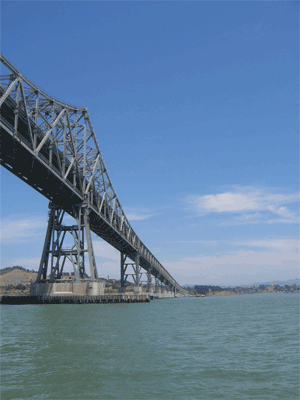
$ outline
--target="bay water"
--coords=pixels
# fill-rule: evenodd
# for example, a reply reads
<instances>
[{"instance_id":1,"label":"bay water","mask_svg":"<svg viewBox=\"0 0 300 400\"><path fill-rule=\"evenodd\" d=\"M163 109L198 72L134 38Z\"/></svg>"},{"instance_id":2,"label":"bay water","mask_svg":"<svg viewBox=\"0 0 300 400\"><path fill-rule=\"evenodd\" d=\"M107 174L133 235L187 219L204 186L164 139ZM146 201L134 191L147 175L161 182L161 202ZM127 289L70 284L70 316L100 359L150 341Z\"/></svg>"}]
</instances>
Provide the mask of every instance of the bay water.
<instances>
[{"instance_id":1,"label":"bay water","mask_svg":"<svg viewBox=\"0 0 300 400\"><path fill-rule=\"evenodd\" d=\"M149 303L126 304L42 305L1 306L1 358L2 382L1 399L125 399L234 399L299 400L299 294L271 294L267 295L254 295L154 300Z\"/></svg>"}]
</instances>

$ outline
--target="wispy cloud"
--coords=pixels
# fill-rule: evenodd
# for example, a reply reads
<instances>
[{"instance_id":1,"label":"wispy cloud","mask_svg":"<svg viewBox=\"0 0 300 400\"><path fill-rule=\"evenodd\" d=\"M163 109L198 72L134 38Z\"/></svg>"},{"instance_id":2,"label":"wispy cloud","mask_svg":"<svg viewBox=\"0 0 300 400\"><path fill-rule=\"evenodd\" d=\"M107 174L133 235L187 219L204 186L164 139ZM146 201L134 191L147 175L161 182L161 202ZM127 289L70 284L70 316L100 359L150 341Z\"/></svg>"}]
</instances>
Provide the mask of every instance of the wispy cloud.
<instances>
[{"instance_id":1,"label":"wispy cloud","mask_svg":"<svg viewBox=\"0 0 300 400\"><path fill-rule=\"evenodd\" d=\"M103 241L95 240L93 242L94 253L96 257L106 258L112 260L116 261L120 261L120 253L113 247L109 244Z\"/></svg>"},{"instance_id":2,"label":"wispy cloud","mask_svg":"<svg viewBox=\"0 0 300 400\"><path fill-rule=\"evenodd\" d=\"M294 223L298 222L297 217L297 213L292 209L291 205L299 201L299 193L284 193L267 188L233 186L227 191L220 193L201 196L189 196L185 199L190 209L200 215L205 215L214 213L223 214L231 214L235 218L228 223L242 224L253 223Z\"/></svg>"},{"instance_id":3,"label":"wispy cloud","mask_svg":"<svg viewBox=\"0 0 300 400\"><path fill-rule=\"evenodd\" d=\"M44 218L27 216L21 215L15 215L5 218L1 222L1 228L0 233L2 242L11 242L15 240L22 241L40 236L42 227L45 231L47 222Z\"/></svg>"},{"instance_id":4,"label":"wispy cloud","mask_svg":"<svg viewBox=\"0 0 300 400\"><path fill-rule=\"evenodd\" d=\"M144 208L138 209L140 208L130 208L126 207L125 210L126 217L127 217L129 221L136 221L145 220L157 215L157 213L151 211L151 210Z\"/></svg>"},{"instance_id":5,"label":"wispy cloud","mask_svg":"<svg viewBox=\"0 0 300 400\"><path fill-rule=\"evenodd\" d=\"M212 241L196 240L179 240L175 241L165 241L162 243L177 243L194 244L202 244L206 246L216 245L217 242L216 241Z\"/></svg>"},{"instance_id":6,"label":"wispy cloud","mask_svg":"<svg viewBox=\"0 0 300 400\"><path fill-rule=\"evenodd\" d=\"M282 245L279 245L280 251L274 251L273 248L269 251L260 251L246 250L226 252L222 254L210 255L200 255L193 257L182 258L174 262L163 261L163 265L171 274L176 280L182 284L215 284L219 285L236 284L242 284L280 280L285 280L299 277L299 255L295 248L286 248ZM251 243L260 247L271 247L271 243L253 242Z\"/></svg>"},{"instance_id":7,"label":"wispy cloud","mask_svg":"<svg viewBox=\"0 0 300 400\"><path fill-rule=\"evenodd\" d=\"M272 239L270 240L257 240L241 242L235 242L234 244L242 246L253 247L264 248L269 250L280 251L282 252L287 251L299 251L299 240L295 239Z\"/></svg>"}]
</instances>

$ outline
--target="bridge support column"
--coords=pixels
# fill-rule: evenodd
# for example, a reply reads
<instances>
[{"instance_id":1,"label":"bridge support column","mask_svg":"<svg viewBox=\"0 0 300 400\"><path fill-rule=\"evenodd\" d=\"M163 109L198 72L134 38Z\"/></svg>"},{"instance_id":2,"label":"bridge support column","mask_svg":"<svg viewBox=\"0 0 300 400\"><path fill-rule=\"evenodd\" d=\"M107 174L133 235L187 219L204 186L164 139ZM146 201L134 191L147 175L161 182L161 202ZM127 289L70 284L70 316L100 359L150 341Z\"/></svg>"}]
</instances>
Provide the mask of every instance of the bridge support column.
<instances>
[{"instance_id":1,"label":"bridge support column","mask_svg":"<svg viewBox=\"0 0 300 400\"><path fill-rule=\"evenodd\" d=\"M121 288L121 292L125 292L125 285L127 278L126 272L127 266L127 264L125 264L126 258L126 254L125 254L121 252L120 255L120 266Z\"/></svg>"},{"instance_id":2,"label":"bridge support column","mask_svg":"<svg viewBox=\"0 0 300 400\"><path fill-rule=\"evenodd\" d=\"M121 266L121 292L125 292L126 288L125 286L127 281L128 276L132 276L133 279L135 284L134 291L136 293L141 293L141 285L140 287L141 279L141 268L139 264L140 262L139 254L136 255L135 262L126 263L127 255L123 253L121 253L120 268ZM131 266L133 271L133 273L129 273L128 274L127 269L130 265Z\"/></svg>"},{"instance_id":3,"label":"bridge support column","mask_svg":"<svg viewBox=\"0 0 300 400\"><path fill-rule=\"evenodd\" d=\"M147 283L148 293L151 295L153 295L152 283L152 279L151 268L147 271Z\"/></svg>"},{"instance_id":4,"label":"bridge support column","mask_svg":"<svg viewBox=\"0 0 300 400\"><path fill-rule=\"evenodd\" d=\"M168 286L169 293L170 297L174 297L173 285L170 283Z\"/></svg>"},{"instance_id":5,"label":"bridge support column","mask_svg":"<svg viewBox=\"0 0 300 400\"><path fill-rule=\"evenodd\" d=\"M140 282L141 274L140 272L141 268L139 264L140 262L140 258L138 253L137 252L135 260L135 264L133 266L135 274L134 278L135 284L134 292L137 293L137 294L142 292L142 287L141 289Z\"/></svg>"},{"instance_id":6,"label":"bridge support column","mask_svg":"<svg viewBox=\"0 0 300 400\"><path fill-rule=\"evenodd\" d=\"M85 253L88 253L91 277L92 280L97 280L98 278L90 231L89 214L86 202L84 202L75 214L76 224L72 225L67 225L63 224L64 210L50 201L49 206L50 211L47 230L41 259L37 278L37 282L42 280L46 280L48 269L48 264L50 264L50 282L61 279L66 261L69 260L72 264L76 282L87 277L85 267ZM67 233L73 240L73 246L63 247L67 237ZM86 235L87 248L85 248L85 243L84 232Z\"/></svg>"},{"instance_id":7,"label":"bridge support column","mask_svg":"<svg viewBox=\"0 0 300 400\"><path fill-rule=\"evenodd\" d=\"M86 202L85 202L82 207L83 217L84 226L86 234L87 248L88 253L89 263L91 278L97 281L98 277L98 276L96 264L94 252L92 243L90 227L90 216L89 218L90 212Z\"/></svg>"},{"instance_id":8,"label":"bridge support column","mask_svg":"<svg viewBox=\"0 0 300 400\"><path fill-rule=\"evenodd\" d=\"M161 294L161 287L159 281L159 274L158 277L155 277L155 293L159 295Z\"/></svg>"}]
</instances>

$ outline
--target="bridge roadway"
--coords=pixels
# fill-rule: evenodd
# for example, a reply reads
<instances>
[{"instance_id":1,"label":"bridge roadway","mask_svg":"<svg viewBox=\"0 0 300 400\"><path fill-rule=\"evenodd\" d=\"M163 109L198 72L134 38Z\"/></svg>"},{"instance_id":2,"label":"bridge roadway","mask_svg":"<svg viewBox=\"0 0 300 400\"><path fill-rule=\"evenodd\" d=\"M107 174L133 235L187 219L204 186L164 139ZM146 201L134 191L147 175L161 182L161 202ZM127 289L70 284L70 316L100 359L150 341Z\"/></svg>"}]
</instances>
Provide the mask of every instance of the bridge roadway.
<instances>
[{"instance_id":1,"label":"bridge roadway","mask_svg":"<svg viewBox=\"0 0 300 400\"><path fill-rule=\"evenodd\" d=\"M0 91L1 113L0 119L1 135L1 157L0 161L3 166L55 204L60 205L70 216L75 216L75 212L80 204L85 200L87 191L83 191L82 187L89 188L88 199L90 214L90 226L92 231L119 251L135 262L136 254L140 254L140 266L162 282L185 295L185 291L168 272L139 239L132 229L117 199L114 199L113 206L108 201L106 197L95 190L95 184L89 184L88 178L79 170L75 168L75 164L70 159L65 157L64 164L64 171L70 171L66 174L63 174L59 164L64 155L58 148L51 152L53 144L46 132L37 125L34 119L26 107L26 88L31 90L38 95L47 99L51 104L55 103L58 108L71 112L75 112L71 106L58 102L41 91L27 80L10 64L1 55L1 60L12 73L9 83L5 87L1 86ZM19 91L23 96L23 100L17 104L17 100L8 92L14 81L19 78L19 82L14 84L21 86ZM83 114L85 119L89 119L86 109L77 109ZM114 211L116 200L119 207L118 213Z\"/></svg>"}]
</instances>

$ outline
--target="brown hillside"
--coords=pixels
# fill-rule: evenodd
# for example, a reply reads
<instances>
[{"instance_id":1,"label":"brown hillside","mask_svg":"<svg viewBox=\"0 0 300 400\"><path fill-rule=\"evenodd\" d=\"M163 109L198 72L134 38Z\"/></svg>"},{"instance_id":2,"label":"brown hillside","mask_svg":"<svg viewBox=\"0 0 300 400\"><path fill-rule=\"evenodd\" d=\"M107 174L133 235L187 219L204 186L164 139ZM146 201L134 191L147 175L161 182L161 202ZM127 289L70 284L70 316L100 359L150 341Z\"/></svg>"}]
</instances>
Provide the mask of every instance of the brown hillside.
<instances>
[{"instance_id":1,"label":"brown hillside","mask_svg":"<svg viewBox=\"0 0 300 400\"><path fill-rule=\"evenodd\" d=\"M25 285L29 285L31 281L35 281L37 276L37 273L30 272L24 271L17 269L6 273L0 277L0 285L1 287L5 286L10 285L16 286L20 284Z\"/></svg>"}]
</instances>

